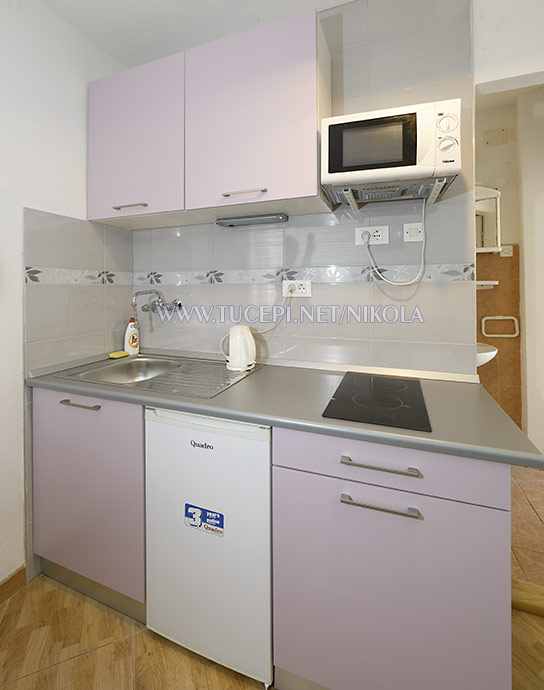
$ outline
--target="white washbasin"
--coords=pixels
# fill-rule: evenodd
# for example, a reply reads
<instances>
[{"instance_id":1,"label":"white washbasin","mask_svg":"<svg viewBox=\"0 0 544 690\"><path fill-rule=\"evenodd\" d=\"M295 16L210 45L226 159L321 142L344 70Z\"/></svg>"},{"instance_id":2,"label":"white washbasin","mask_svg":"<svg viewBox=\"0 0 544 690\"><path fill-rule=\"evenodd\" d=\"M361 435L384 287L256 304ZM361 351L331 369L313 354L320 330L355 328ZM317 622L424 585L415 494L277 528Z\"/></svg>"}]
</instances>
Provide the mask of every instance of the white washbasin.
<instances>
[{"instance_id":1,"label":"white washbasin","mask_svg":"<svg viewBox=\"0 0 544 690\"><path fill-rule=\"evenodd\" d=\"M490 361L497 355L498 351L497 347L483 343L477 342L477 367L481 366L486 363Z\"/></svg>"}]
</instances>

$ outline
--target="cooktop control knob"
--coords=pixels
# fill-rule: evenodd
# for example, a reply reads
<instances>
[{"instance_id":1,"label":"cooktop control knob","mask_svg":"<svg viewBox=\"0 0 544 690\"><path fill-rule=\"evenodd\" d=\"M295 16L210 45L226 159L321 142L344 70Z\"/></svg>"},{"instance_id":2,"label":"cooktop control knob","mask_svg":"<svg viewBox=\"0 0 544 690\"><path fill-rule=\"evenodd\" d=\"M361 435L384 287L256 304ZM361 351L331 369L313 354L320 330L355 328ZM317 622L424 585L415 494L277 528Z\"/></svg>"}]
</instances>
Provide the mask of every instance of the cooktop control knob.
<instances>
[{"instance_id":1,"label":"cooktop control knob","mask_svg":"<svg viewBox=\"0 0 544 690\"><path fill-rule=\"evenodd\" d=\"M445 133L454 131L458 125L458 120L456 116L451 114L446 114L439 118L438 123L438 129Z\"/></svg>"},{"instance_id":2,"label":"cooktop control knob","mask_svg":"<svg viewBox=\"0 0 544 690\"><path fill-rule=\"evenodd\" d=\"M439 150L443 153L449 153L453 151L457 147L458 143L454 138L450 137L446 137L439 142Z\"/></svg>"}]
</instances>

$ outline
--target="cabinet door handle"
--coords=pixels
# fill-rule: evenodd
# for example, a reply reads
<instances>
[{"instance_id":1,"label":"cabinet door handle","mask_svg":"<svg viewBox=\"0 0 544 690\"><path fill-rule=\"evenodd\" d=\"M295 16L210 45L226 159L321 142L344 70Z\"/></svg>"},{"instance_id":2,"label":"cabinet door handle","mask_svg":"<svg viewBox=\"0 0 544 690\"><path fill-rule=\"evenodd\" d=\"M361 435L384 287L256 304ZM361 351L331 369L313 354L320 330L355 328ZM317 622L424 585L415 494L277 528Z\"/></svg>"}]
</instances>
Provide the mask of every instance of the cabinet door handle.
<instances>
[{"instance_id":1,"label":"cabinet door handle","mask_svg":"<svg viewBox=\"0 0 544 690\"><path fill-rule=\"evenodd\" d=\"M134 203L121 205L118 205L111 207L115 210L120 210L124 208L137 207L137 206L148 207L149 204L146 202L138 202Z\"/></svg>"},{"instance_id":2,"label":"cabinet door handle","mask_svg":"<svg viewBox=\"0 0 544 690\"><path fill-rule=\"evenodd\" d=\"M351 506L372 510L414 519L423 519L423 516L417 508L408 507L406 511L401 511L393 509L361 503L353 500L350 495L343 493L341 495L341 503Z\"/></svg>"},{"instance_id":3,"label":"cabinet door handle","mask_svg":"<svg viewBox=\"0 0 544 690\"><path fill-rule=\"evenodd\" d=\"M224 197L230 197L230 196L247 194L256 193L265 193L269 190L265 187L260 187L262 188L247 189L227 192L223 192L222 195Z\"/></svg>"},{"instance_id":4,"label":"cabinet door handle","mask_svg":"<svg viewBox=\"0 0 544 690\"><path fill-rule=\"evenodd\" d=\"M64 399L58 402L60 403L58 404L65 405L92 411L98 411L101 409L101 405L96 404L98 405L89 406L78 404L72 402L68 399Z\"/></svg>"},{"instance_id":5,"label":"cabinet door handle","mask_svg":"<svg viewBox=\"0 0 544 690\"><path fill-rule=\"evenodd\" d=\"M415 478L423 478L423 476L419 469L413 467L409 467L405 470L399 470L391 468L387 468L354 462L349 456L342 455L340 460L341 464L349 466L367 469Z\"/></svg>"}]
</instances>

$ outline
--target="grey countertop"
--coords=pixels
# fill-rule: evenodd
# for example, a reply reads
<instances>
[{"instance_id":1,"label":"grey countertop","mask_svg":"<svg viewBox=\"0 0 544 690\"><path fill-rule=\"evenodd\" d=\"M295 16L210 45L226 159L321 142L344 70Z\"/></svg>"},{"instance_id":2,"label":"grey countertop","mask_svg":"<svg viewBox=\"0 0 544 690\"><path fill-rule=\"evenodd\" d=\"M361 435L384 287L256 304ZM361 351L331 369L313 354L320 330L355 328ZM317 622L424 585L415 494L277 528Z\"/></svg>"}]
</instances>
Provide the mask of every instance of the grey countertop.
<instances>
[{"instance_id":1,"label":"grey countertop","mask_svg":"<svg viewBox=\"0 0 544 690\"><path fill-rule=\"evenodd\" d=\"M325 418L321 414L342 379L343 373L279 366L263 366L244 379L211 399L198 399L169 394L157 394L131 387L64 379L52 373L27 379L27 385L96 397L293 429L460 456L544 468L544 458L537 449L483 388L480 384L432 380L422 380L421 384L432 428L431 433Z\"/></svg>"}]
</instances>

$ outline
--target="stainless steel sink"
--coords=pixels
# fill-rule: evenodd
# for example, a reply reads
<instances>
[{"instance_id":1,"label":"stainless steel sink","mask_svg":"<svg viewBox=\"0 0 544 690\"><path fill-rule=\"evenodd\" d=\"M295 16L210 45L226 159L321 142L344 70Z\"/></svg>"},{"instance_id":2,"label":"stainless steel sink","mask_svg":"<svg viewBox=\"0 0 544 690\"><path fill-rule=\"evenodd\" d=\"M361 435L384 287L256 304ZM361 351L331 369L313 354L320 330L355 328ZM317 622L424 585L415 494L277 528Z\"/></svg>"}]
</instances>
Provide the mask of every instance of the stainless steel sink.
<instances>
[{"instance_id":1,"label":"stainless steel sink","mask_svg":"<svg viewBox=\"0 0 544 690\"><path fill-rule=\"evenodd\" d=\"M175 357L147 355L139 355L134 357L90 364L57 373L57 378L113 385L119 385L146 391L156 394L171 394L186 397L211 398L243 379L258 367L249 372L233 372L226 369L225 362L222 361L189 357Z\"/></svg>"},{"instance_id":2,"label":"stainless steel sink","mask_svg":"<svg viewBox=\"0 0 544 690\"><path fill-rule=\"evenodd\" d=\"M75 378L79 380L115 384L128 384L147 380L158 376L178 367L180 361L146 356L139 356L134 358L126 359L119 361L112 361L98 368L73 374L70 378Z\"/></svg>"}]
</instances>

